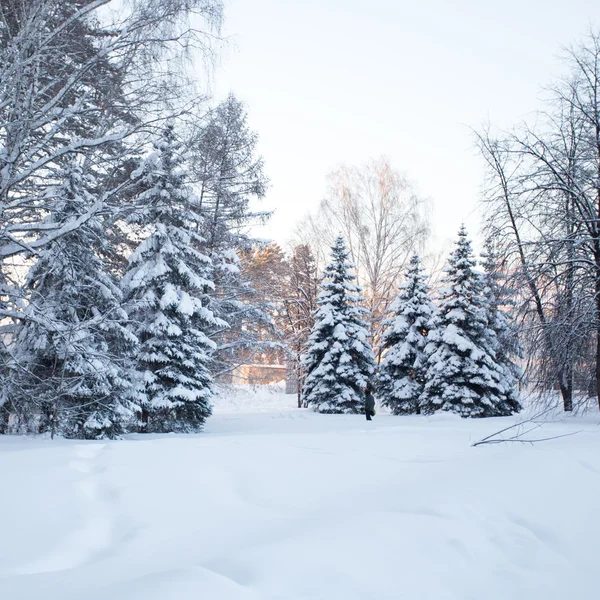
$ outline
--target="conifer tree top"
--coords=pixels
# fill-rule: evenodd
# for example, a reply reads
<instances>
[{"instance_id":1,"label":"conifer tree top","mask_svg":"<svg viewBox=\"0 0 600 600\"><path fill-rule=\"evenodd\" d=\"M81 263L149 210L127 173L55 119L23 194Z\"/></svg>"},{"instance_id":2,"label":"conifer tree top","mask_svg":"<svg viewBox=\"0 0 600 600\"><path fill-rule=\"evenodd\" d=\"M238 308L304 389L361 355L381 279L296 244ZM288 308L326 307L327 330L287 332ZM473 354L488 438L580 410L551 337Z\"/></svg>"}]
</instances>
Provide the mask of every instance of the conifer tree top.
<instances>
[{"instance_id":1,"label":"conifer tree top","mask_svg":"<svg viewBox=\"0 0 600 600\"><path fill-rule=\"evenodd\" d=\"M325 269L323 275L323 280L318 301L319 304L324 304L333 300L333 298L342 293L346 295L350 294L353 300L361 300L359 288L353 282L356 278L352 271L354 267L353 263L349 260L349 254L343 237L339 235L331 249L331 260Z\"/></svg>"},{"instance_id":2,"label":"conifer tree top","mask_svg":"<svg viewBox=\"0 0 600 600\"><path fill-rule=\"evenodd\" d=\"M440 290L441 303L440 308L446 315L446 321L461 325L469 318L474 308L479 307L482 299L480 296L482 283L480 274L476 269L477 262L474 256L471 243L463 223L458 233L458 238L455 248L450 255L444 278L445 287Z\"/></svg>"}]
</instances>

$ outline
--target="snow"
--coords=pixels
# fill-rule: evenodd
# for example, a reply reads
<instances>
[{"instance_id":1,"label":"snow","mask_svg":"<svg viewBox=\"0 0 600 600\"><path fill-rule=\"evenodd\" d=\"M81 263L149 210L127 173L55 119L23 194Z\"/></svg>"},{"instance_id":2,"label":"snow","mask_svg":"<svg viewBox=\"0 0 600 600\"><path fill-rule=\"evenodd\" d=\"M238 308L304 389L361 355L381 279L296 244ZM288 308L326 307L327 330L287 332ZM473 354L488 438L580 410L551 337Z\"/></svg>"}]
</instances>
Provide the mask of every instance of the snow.
<instances>
[{"instance_id":1,"label":"snow","mask_svg":"<svg viewBox=\"0 0 600 600\"><path fill-rule=\"evenodd\" d=\"M600 519L597 508L600 486L600 414L568 418L542 426L543 437L579 431L576 435L534 445L507 444L474 448L469 445L517 419L461 419L453 414L395 417L380 412L370 424L361 415L323 415L295 408L296 398L275 387L222 389L204 433L195 435L136 435L120 441L103 443L0 436L0 512L3 516L0 543L0 598L11 600L194 600L201 598L224 600L276 599L379 600L520 600L591 600L597 597L597 558L600 554Z\"/></svg>"}]
</instances>

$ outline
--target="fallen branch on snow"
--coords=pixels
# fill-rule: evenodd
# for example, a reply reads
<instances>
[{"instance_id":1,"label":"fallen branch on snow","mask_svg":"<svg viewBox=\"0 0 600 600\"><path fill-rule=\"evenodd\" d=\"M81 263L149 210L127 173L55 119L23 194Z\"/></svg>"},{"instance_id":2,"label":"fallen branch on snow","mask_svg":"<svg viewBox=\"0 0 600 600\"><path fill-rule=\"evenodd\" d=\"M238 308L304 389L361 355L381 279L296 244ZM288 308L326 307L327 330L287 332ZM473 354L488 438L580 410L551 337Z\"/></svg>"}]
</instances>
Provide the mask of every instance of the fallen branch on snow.
<instances>
[{"instance_id":1,"label":"fallen branch on snow","mask_svg":"<svg viewBox=\"0 0 600 600\"><path fill-rule=\"evenodd\" d=\"M527 439L523 437L540 427L544 424L535 421L540 418L555 408L551 406L527 419L500 430L472 444L472 447L488 444L494 444L516 442L525 444L528 443L533 444L537 442L549 441L578 434L581 430L573 432L540 438ZM511 430L516 430L515 434L508 437L497 437ZM528 428L524 427L529 424L533 424L533 426Z\"/></svg>"}]
</instances>

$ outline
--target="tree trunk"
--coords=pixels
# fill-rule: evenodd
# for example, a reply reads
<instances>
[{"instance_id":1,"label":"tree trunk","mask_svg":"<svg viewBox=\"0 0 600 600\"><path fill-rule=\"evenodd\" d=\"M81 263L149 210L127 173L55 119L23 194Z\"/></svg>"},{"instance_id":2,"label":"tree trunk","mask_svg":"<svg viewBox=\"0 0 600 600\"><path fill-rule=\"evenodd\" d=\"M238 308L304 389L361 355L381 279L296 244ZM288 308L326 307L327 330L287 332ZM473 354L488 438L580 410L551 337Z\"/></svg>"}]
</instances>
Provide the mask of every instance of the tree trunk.
<instances>
[{"instance_id":1,"label":"tree trunk","mask_svg":"<svg viewBox=\"0 0 600 600\"><path fill-rule=\"evenodd\" d=\"M595 300L596 310L596 354L595 369L596 391L597 403L600 410L600 272L597 266L596 273L596 296Z\"/></svg>"},{"instance_id":2,"label":"tree trunk","mask_svg":"<svg viewBox=\"0 0 600 600\"><path fill-rule=\"evenodd\" d=\"M140 429L142 433L146 433L147 431L149 419L149 413L146 408L142 408L141 413L141 424Z\"/></svg>"},{"instance_id":3,"label":"tree trunk","mask_svg":"<svg viewBox=\"0 0 600 600\"><path fill-rule=\"evenodd\" d=\"M55 436L56 431L57 419L57 402L55 401L52 408L51 419L51 439L53 440Z\"/></svg>"},{"instance_id":4,"label":"tree trunk","mask_svg":"<svg viewBox=\"0 0 600 600\"><path fill-rule=\"evenodd\" d=\"M8 429L9 415L8 404L6 403L0 406L0 435L7 433Z\"/></svg>"},{"instance_id":5,"label":"tree trunk","mask_svg":"<svg viewBox=\"0 0 600 600\"><path fill-rule=\"evenodd\" d=\"M600 240L599 238L600 232L596 227L596 238L594 242L595 276L595 314L596 344L596 359L595 370L597 403L600 409ZM600 223L600 189L598 189L597 196L597 223ZM600 178L600 144L598 147L598 175ZM600 128L596 126L596 134L600 136Z\"/></svg>"},{"instance_id":6,"label":"tree trunk","mask_svg":"<svg viewBox=\"0 0 600 600\"><path fill-rule=\"evenodd\" d=\"M565 384L561 381L560 385L560 389L563 401L563 407L565 412L573 412L573 397L572 399L573 391L573 385L572 374L569 381Z\"/></svg>"}]
</instances>

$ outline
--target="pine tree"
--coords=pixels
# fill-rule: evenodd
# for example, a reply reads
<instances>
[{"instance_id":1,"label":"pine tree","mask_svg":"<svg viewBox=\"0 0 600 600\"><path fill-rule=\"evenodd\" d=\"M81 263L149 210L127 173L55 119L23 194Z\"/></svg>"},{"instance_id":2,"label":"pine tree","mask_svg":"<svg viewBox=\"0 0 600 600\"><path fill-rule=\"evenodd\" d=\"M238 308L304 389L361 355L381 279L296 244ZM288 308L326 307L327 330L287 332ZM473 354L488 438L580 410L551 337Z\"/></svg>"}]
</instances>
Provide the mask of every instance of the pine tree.
<instances>
[{"instance_id":1,"label":"pine tree","mask_svg":"<svg viewBox=\"0 0 600 600\"><path fill-rule=\"evenodd\" d=\"M127 316L122 307L122 293L97 253L104 228L102 218L98 216L88 220L77 229L50 243L40 254L28 275L25 288L28 292L28 305L23 319L17 328L10 390L14 405L19 406L21 419L30 420L36 412L40 415L36 426L39 432L55 432L68 437L94 439L117 436L136 415L135 406L128 400L129 388L123 368L123 355L134 351L138 340L127 329ZM53 210L46 222L49 229L73 220L84 214L96 200L87 189L94 186L93 178L72 161L65 169L63 183L48 193L52 198Z\"/></svg>"},{"instance_id":2,"label":"pine tree","mask_svg":"<svg viewBox=\"0 0 600 600\"><path fill-rule=\"evenodd\" d=\"M252 251L259 241L252 238L248 233L250 225L265 221L271 213L253 210L253 204L264 197L268 183L264 171L263 160L257 153L258 135L249 128L246 110L242 102L230 95L212 111L191 145L192 156L191 167L199 202L199 210L203 218L201 233L206 241L205 247L213 262L215 290L210 296L210 308L215 315L228 323L228 328L218 328L210 334L218 346L213 365L216 372L225 372L244 361L244 356L260 347L262 340L256 332L274 328L269 317L256 300L253 287L246 276L240 258L244 253Z\"/></svg>"},{"instance_id":3,"label":"pine tree","mask_svg":"<svg viewBox=\"0 0 600 600\"><path fill-rule=\"evenodd\" d=\"M303 397L305 402L320 413L364 413L365 395L364 390L375 370L374 356L368 340L367 326L364 321L365 309L360 306L360 288L353 283L355 277L351 272L353 266L348 259L349 255L344 240L340 236L332 247L331 262L325 271L317 303L318 308L303 362L307 374L303 386Z\"/></svg>"},{"instance_id":4,"label":"pine tree","mask_svg":"<svg viewBox=\"0 0 600 600\"><path fill-rule=\"evenodd\" d=\"M483 294L483 278L475 269L476 263L466 231L463 225L459 232L459 238L455 249L450 256L445 278L446 288L440 291L439 316L434 320L435 326L426 349L428 356L425 388L421 400L421 411L428 414L439 410L452 411L463 417L486 417L510 415L515 409L512 400L512 391L506 388L504 369L496 361L497 340L488 322L487 303Z\"/></svg>"},{"instance_id":5,"label":"pine tree","mask_svg":"<svg viewBox=\"0 0 600 600\"><path fill-rule=\"evenodd\" d=\"M384 355L379 367L377 382L378 396L382 404L390 409L394 415L420 413L419 400L424 387L427 357L424 351L428 341L429 328L436 311L435 307L429 296L429 290L419 257L415 254L411 260L405 282L400 285L399 292L391 307L391 316L384 322L385 328L381 344Z\"/></svg>"},{"instance_id":6,"label":"pine tree","mask_svg":"<svg viewBox=\"0 0 600 600\"><path fill-rule=\"evenodd\" d=\"M198 431L211 413L210 399L213 394L213 382L208 368L215 346L205 333L210 329L227 325L217 319L207 307L207 292L213 288L211 259L200 250L205 240L197 233L202 222L195 200L186 184L182 168L182 157L173 130L170 126L157 143L155 152L146 162L144 179L145 191L141 194L138 204L145 207L131 219L149 233L130 257L128 270L123 280L131 319L141 344L135 368L138 374L138 400L142 407L142 430L146 432Z\"/></svg>"}]
</instances>

